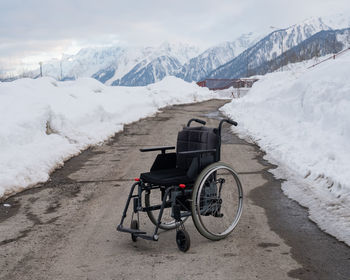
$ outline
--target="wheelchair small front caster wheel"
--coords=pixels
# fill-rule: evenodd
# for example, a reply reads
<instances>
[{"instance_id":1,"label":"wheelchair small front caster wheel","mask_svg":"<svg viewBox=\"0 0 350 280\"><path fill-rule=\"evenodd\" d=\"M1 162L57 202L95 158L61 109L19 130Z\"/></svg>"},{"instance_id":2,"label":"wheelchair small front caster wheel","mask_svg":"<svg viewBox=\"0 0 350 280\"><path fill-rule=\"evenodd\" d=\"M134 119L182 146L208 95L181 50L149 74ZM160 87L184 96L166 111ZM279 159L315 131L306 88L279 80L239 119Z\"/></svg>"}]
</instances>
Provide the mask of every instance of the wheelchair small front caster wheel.
<instances>
[{"instance_id":1,"label":"wheelchair small front caster wheel","mask_svg":"<svg viewBox=\"0 0 350 280\"><path fill-rule=\"evenodd\" d=\"M179 250L183 252L185 252L189 250L190 246L190 237L187 231L185 230L181 230L181 229L176 232L176 242Z\"/></svg>"},{"instance_id":2,"label":"wheelchair small front caster wheel","mask_svg":"<svg viewBox=\"0 0 350 280\"><path fill-rule=\"evenodd\" d=\"M136 220L132 220L131 223L130 228L133 229L134 229L138 230L139 228L138 221ZM137 236L133 234L131 234L132 241L135 242L137 241Z\"/></svg>"}]
</instances>

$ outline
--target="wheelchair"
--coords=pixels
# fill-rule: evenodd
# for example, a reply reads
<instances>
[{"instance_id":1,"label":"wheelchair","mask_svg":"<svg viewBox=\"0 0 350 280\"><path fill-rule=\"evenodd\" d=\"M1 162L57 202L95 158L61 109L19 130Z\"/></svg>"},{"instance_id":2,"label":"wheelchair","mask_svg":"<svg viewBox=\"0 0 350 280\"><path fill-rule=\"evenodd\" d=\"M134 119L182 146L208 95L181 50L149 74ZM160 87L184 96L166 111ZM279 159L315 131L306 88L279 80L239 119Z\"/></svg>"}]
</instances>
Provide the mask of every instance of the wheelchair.
<instances>
[{"instance_id":1,"label":"wheelchair","mask_svg":"<svg viewBox=\"0 0 350 280\"><path fill-rule=\"evenodd\" d=\"M176 229L176 242L180 251L186 252L190 247L190 237L184 226L187 219L191 216L195 226L201 235L211 240L216 241L224 238L232 232L238 223L242 213L243 199L243 192L241 183L235 171L230 165L220 161L221 139L222 126L225 122L237 126L237 122L227 119L221 119L218 128L210 128L205 126L206 122L199 119L190 119L185 127L178 134L176 152L166 152L176 148L173 146L142 148L140 152L148 152L159 151L149 172L141 173L140 178L135 178L126 202L120 223L117 227L117 231L131 234L132 241L136 242L138 238L155 241L159 240L158 229L168 230ZM140 228L139 212L146 212L150 220L155 226L153 234L148 234ZM133 201L130 227L123 226L131 200ZM197 122L202 126L191 127L191 122Z\"/></svg>"}]
</instances>

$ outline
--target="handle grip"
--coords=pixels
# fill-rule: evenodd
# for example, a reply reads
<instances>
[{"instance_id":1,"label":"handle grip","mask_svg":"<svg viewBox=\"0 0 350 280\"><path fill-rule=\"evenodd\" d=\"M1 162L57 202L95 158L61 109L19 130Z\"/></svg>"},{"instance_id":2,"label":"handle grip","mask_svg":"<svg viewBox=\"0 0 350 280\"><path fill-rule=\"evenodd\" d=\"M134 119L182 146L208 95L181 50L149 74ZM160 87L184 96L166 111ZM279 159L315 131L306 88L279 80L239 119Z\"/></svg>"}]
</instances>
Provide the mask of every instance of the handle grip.
<instances>
[{"instance_id":1,"label":"handle grip","mask_svg":"<svg viewBox=\"0 0 350 280\"><path fill-rule=\"evenodd\" d=\"M205 121L195 118L193 118L189 120L187 124L187 127L189 127L192 121L199 123L203 125L207 124L206 123Z\"/></svg>"},{"instance_id":2,"label":"handle grip","mask_svg":"<svg viewBox=\"0 0 350 280\"><path fill-rule=\"evenodd\" d=\"M221 132L223 123L226 122L232 125L237 126L238 124L238 123L232 120L228 119L222 119L219 124L219 126L218 130L219 136L221 136Z\"/></svg>"},{"instance_id":3,"label":"handle grip","mask_svg":"<svg viewBox=\"0 0 350 280\"><path fill-rule=\"evenodd\" d=\"M226 121L230 124L236 126L238 125L238 123L232 120L228 119Z\"/></svg>"}]
</instances>

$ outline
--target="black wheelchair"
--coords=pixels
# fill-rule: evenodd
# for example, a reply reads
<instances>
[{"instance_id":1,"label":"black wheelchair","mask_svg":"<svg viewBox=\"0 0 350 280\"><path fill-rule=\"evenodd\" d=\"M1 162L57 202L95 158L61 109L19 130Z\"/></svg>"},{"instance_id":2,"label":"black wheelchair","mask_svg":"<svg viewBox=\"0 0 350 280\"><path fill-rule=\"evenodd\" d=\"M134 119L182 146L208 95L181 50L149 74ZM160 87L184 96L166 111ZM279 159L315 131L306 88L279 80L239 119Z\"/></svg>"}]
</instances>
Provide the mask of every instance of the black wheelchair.
<instances>
[{"instance_id":1,"label":"black wheelchair","mask_svg":"<svg viewBox=\"0 0 350 280\"><path fill-rule=\"evenodd\" d=\"M176 242L179 250L186 252L190 246L190 238L188 233L185 229L184 224L188 217L192 216L194 224L200 234L209 239L214 241L222 239L229 235L235 228L241 216L243 203L243 191L239 178L231 166L220 161L221 139L222 126L224 122L237 126L237 122L227 119L220 120L218 128L209 128L205 126L206 122L198 119L190 119L184 129L178 133L176 153L165 153L176 148L171 146L146 148L140 149L141 152L162 151L157 156L149 172L142 173L139 178L135 178L135 183L132 185L120 223L117 227L117 231L130 233L134 243L139 238L157 241L159 229L167 230L176 229ZM156 226L152 235L148 234L139 228L139 212L146 212L150 220ZM133 206L130 229L123 226L131 200L133 200ZM190 126L193 121L203 125L194 128Z\"/></svg>"}]
</instances>

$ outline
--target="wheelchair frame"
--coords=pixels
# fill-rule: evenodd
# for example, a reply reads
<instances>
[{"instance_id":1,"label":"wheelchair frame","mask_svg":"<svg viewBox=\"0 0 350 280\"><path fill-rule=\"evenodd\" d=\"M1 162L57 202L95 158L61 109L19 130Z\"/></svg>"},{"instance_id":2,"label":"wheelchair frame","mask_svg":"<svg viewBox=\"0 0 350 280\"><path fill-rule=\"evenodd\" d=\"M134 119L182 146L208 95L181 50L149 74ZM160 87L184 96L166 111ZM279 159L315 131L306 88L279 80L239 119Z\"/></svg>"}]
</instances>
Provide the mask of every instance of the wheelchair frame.
<instances>
[{"instance_id":1,"label":"wheelchair frame","mask_svg":"<svg viewBox=\"0 0 350 280\"><path fill-rule=\"evenodd\" d=\"M165 230L172 229L176 229L176 241L179 249L184 252L188 250L190 246L190 238L183 224L189 216L192 216L198 231L204 236L212 240L218 240L227 236L234 228L237 224L242 213L243 193L241 185L237 175L229 165L220 162L221 138L222 124L226 122L232 125L237 125L237 123L228 119L222 119L216 131L218 138L217 149L198 150L179 152L178 154L193 156L198 159L198 166L201 166L202 157L206 154L214 154L215 161L200 172L194 183L167 186L154 184L146 182L139 178L135 178L135 182L131 187L121 219L120 223L117 227L117 231L130 233L134 242L139 238L155 241L158 241L159 237L158 233L160 228ZM222 236L211 235L203 228L193 212L199 212L199 215L207 215L208 209L212 206L213 202L209 205L206 201L200 203L198 197L198 204L201 203L199 211L195 211L193 198L195 189L198 193L199 188L203 189L209 193L214 197L218 191L217 182L219 185L219 193L225 180L216 178L216 174L218 168L226 168L232 175L238 187L239 198L239 207L234 221L229 232ZM153 234L148 234L145 231L139 230L139 212L146 212L155 227ZM149 205L145 199L144 206L142 199L143 193L149 196L152 191L159 189L161 193L161 204ZM163 213L165 208L172 208L171 217L175 220L168 226L162 225L162 219ZM163 147L140 148L140 152L161 151L161 154L165 154L167 150L176 149L172 146L167 146ZM220 212L222 200L219 196L219 198L213 198L215 202L216 211L213 215L213 211L208 214L219 218L223 216ZM131 224L130 229L123 226L132 199L133 201ZM193 121L205 125L205 121L197 119L190 119L187 124L188 129ZM206 182L202 182L203 178L211 178L213 183L208 184L203 187ZM158 218L155 219L152 212L159 210ZM137 220L133 219L135 214L137 215ZM137 190L135 195L135 188Z\"/></svg>"}]
</instances>

